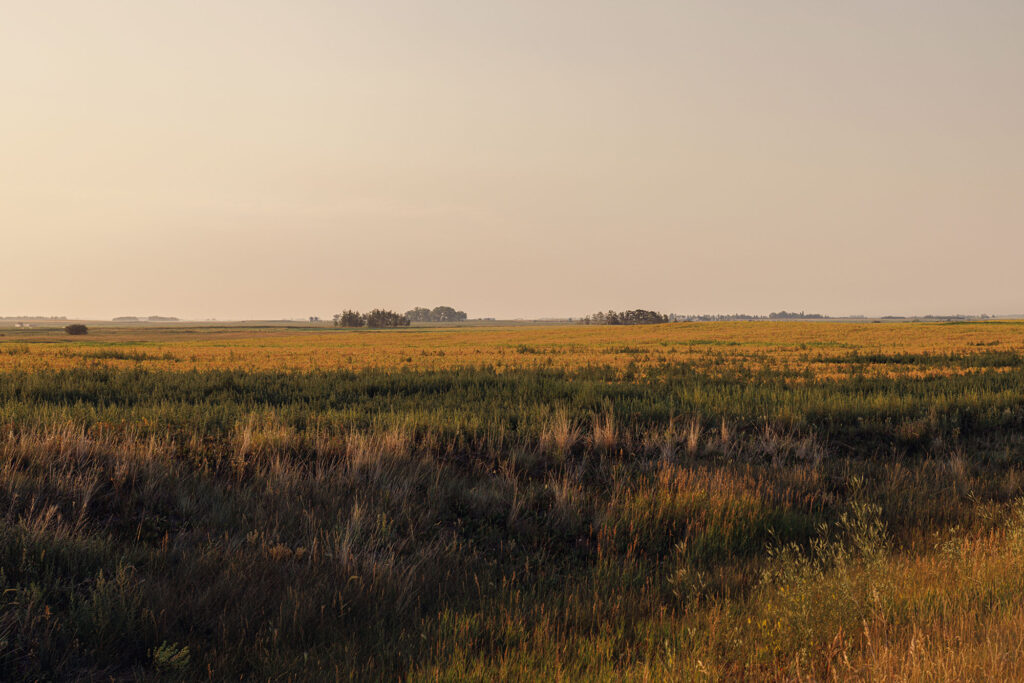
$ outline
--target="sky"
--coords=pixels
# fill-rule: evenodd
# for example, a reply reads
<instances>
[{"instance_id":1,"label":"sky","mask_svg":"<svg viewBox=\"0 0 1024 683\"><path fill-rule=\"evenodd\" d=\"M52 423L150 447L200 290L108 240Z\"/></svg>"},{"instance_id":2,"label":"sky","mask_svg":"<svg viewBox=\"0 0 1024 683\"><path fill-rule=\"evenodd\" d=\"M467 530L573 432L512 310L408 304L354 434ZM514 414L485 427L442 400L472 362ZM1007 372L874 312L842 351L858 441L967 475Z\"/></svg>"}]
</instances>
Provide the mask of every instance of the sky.
<instances>
[{"instance_id":1,"label":"sky","mask_svg":"<svg viewBox=\"0 0 1024 683\"><path fill-rule=\"evenodd\" d=\"M0 0L0 315L63 315L86 318L157 314L199 319L289 318L358 309L451 305L477 317L552 317L636 307L679 313L762 313L783 309L833 314L1024 313L1024 4L1018 0L705 1L493 0L173 0Z\"/></svg>"}]
</instances>

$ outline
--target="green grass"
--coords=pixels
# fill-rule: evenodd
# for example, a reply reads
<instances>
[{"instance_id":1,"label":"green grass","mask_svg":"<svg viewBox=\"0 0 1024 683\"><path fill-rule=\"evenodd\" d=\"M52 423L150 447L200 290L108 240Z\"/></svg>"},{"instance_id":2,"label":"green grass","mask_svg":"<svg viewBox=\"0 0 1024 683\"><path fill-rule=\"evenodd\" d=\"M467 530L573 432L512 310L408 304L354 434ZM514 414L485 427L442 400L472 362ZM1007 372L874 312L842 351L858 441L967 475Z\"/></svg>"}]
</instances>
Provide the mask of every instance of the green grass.
<instances>
[{"instance_id":1,"label":"green grass","mask_svg":"<svg viewBox=\"0 0 1024 683\"><path fill-rule=\"evenodd\" d=\"M884 676L885 644L909 666L918 660L905 647L914 632L927 634L920 663L940 662L957 615L1013 629L1023 584L992 569L1014 567L1024 475L1024 368L1014 354L983 351L976 354L848 355L849 362L974 368L971 374L897 380L874 377L821 380L752 363L744 370L670 363L624 373L618 368L415 371L149 371L143 365L0 373L0 679L237 678L439 679L808 678ZM955 678L971 669L904 669ZM147 354L133 351L115 359L145 361Z\"/></svg>"}]
</instances>

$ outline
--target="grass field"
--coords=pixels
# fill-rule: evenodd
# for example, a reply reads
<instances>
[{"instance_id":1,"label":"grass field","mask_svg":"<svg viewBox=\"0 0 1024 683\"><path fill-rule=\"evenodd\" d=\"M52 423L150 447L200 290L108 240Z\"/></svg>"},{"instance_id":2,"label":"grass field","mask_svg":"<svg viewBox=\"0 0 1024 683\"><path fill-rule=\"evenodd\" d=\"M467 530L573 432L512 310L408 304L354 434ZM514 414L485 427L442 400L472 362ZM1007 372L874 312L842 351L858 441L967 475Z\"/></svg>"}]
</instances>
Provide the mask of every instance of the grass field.
<instances>
[{"instance_id":1,"label":"grass field","mask_svg":"<svg viewBox=\"0 0 1024 683\"><path fill-rule=\"evenodd\" d=\"M736 322L623 327L585 326L422 328L386 332L227 326L97 327L80 339L47 329L0 329L0 679L512 680L1021 679L1024 668L1024 322L914 323Z\"/></svg>"}]
</instances>

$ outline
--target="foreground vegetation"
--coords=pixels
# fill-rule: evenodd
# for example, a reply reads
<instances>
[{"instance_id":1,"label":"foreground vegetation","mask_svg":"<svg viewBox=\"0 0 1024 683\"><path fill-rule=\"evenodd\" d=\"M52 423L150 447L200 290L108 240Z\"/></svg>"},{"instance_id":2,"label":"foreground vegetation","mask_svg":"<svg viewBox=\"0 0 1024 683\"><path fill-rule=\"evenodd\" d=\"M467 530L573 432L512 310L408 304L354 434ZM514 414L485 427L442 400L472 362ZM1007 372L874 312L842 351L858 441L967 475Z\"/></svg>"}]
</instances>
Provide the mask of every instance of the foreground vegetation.
<instances>
[{"instance_id":1,"label":"foreground vegetation","mask_svg":"<svg viewBox=\"0 0 1024 683\"><path fill-rule=\"evenodd\" d=\"M699 323L625 329L589 327L331 332L218 329L153 332L92 330L87 338L71 341L58 329L0 338L0 679L136 678L377 679L964 679L1024 678L1024 324Z\"/></svg>"}]
</instances>

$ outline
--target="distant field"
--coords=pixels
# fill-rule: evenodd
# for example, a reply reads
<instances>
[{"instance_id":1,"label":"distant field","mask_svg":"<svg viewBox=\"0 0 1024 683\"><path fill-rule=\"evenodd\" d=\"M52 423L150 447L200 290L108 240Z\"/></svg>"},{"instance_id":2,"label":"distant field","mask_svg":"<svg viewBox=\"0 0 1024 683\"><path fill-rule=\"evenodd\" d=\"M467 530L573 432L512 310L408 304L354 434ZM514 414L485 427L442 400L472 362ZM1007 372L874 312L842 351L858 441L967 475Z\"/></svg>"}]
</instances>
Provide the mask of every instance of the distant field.
<instances>
[{"instance_id":1,"label":"distant field","mask_svg":"<svg viewBox=\"0 0 1024 683\"><path fill-rule=\"evenodd\" d=\"M91 326L88 336L72 338L57 329L0 330L0 679L42 678L469 679L1021 679L1024 669L1024 321L939 323L728 322L639 326L480 326L348 331L280 326Z\"/></svg>"},{"instance_id":2,"label":"distant field","mask_svg":"<svg viewBox=\"0 0 1024 683\"><path fill-rule=\"evenodd\" d=\"M70 338L60 330L9 330L0 340L0 370L28 370L99 366L174 371L219 369L316 371L345 369L432 370L487 367L500 371L543 367L572 370L600 366L632 371L683 363L699 368L767 368L819 378L866 374L874 376L919 376L963 373L982 368L1015 366L1024 350L1024 321L964 323L900 323L754 322L682 323L648 326L549 326L412 328L400 331L303 329L241 325L192 327L94 326L88 337Z\"/></svg>"}]
</instances>

